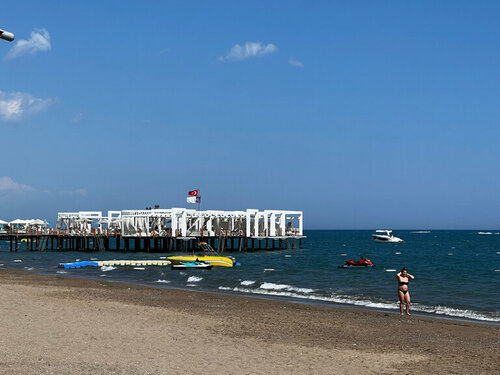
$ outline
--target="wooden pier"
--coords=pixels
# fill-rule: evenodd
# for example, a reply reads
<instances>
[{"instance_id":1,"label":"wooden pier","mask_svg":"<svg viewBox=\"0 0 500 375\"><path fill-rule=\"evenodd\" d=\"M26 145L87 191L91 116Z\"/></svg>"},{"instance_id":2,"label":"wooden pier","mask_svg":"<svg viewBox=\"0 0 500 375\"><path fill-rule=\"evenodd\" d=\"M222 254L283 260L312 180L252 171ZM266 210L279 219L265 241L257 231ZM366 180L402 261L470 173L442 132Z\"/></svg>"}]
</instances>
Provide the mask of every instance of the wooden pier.
<instances>
[{"instance_id":1,"label":"wooden pier","mask_svg":"<svg viewBox=\"0 0 500 375\"><path fill-rule=\"evenodd\" d=\"M244 211L216 211L212 210L200 211L183 208L110 211L105 215L100 211L58 212L56 228L50 228L46 220L15 220L9 223L1 220L0 231L0 240L10 241L10 251L16 251L24 246L31 251L60 250L85 251L124 251L163 252L184 251L191 252L197 250L199 242L204 241L219 252L288 249L302 246L303 232L303 215L302 211L248 209Z\"/></svg>"},{"instance_id":2,"label":"wooden pier","mask_svg":"<svg viewBox=\"0 0 500 375\"><path fill-rule=\"evenodd\" d=\"M197 250L199 242L204 241L220 252L229 251L245 251L289 249L301 248L303 236L263 237L254 238L242 237L179 237L151 236L131 237L123 236L118 233L114 235L101 234L85 235L72 235L61 233L51 233L47 234L6 234L0 235L0 240L10 241L10 251L15 252L21 249L29 251L118 251L155 252L159 253L168 252L191 252Z\"/></svg>"}]
</instances>

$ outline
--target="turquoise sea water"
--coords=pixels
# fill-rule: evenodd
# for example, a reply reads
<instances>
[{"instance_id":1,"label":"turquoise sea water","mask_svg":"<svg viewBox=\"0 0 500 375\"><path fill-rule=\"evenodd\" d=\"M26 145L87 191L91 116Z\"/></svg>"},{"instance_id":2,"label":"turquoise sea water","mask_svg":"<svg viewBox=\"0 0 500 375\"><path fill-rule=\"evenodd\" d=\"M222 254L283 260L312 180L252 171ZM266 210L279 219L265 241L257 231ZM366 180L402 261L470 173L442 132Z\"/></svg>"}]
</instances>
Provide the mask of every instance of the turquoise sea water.
<instances>
[{"instance_id":1,"label":"turquoise sea water","mask_svg":"<svg viewBox=\"0 0 500 375\"><path fill-rule=\"evenodd\" d=\"M432 231L424 234L413 231L398 231L394 233L406 241L401 244L383 244L372 242L370 231L326 231L306 231L302 249L268 251L264 250L250 253L231 253L243 266L233 268L215 267L211 270L172 270L168 267L146 267L142 270L131 267L108 267L62 270L57 267L58 263L78 260L145 259L159 259L174 253L95 252L91 253L62 251L30 252L22 244L17 252L9 252L9 243L0 241L0 267L23 269L38 273L97 278L146 284L158 287L173 287L266 296L273 298L284 298L313 303L338 303L392 310L398 310L395 274L404 266L416 279L409 284L412 301L412 310L446 316L494 322L500 322L500 233L495 231L490 234L480 234L476 231ZM359 259L360 255L369 258L377 265L374 269L337 269L347 259Z\"/></svg>"}]
</instances>

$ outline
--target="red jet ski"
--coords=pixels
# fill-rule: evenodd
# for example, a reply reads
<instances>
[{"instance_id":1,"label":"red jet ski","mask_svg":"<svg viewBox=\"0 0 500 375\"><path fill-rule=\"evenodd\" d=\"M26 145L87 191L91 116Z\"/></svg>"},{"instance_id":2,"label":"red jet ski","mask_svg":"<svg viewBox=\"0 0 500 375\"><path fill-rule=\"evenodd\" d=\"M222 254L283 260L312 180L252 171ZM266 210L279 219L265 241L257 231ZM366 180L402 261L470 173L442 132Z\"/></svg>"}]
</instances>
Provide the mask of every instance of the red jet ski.
<instances>
[{"instance_id":1,"label":"red jet ski","mask_svg":"<svg viewBox=\"0 0 500 375\"><path fill-rule=\"evenodd\" d=\"M350 260L346 260L344 265L338 266L338 268L356 268L371 267L375 267L375 266L369 259L365 258L362 257L360 260L356 261Z\"/></svg>"}]
</instances>

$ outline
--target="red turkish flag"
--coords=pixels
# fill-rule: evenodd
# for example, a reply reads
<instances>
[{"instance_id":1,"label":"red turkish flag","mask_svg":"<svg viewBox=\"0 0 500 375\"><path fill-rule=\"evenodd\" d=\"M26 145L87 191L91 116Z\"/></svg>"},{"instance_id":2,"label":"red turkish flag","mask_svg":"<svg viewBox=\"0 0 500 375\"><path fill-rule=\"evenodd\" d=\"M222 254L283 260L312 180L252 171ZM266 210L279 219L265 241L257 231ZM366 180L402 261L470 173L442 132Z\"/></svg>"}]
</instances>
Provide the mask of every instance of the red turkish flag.
<instances>
[{"instance_id":1,"label":"red turkish flag","mask_svg":"<svg viewBox=\"0 0 500 375\"><path fill-rule=\"evenodd\" d=\"M188 196L196 196L194 197L198 196L199 190L192 190L194 191L189 191L188 194Z\"/></svg>"}]
</instances>

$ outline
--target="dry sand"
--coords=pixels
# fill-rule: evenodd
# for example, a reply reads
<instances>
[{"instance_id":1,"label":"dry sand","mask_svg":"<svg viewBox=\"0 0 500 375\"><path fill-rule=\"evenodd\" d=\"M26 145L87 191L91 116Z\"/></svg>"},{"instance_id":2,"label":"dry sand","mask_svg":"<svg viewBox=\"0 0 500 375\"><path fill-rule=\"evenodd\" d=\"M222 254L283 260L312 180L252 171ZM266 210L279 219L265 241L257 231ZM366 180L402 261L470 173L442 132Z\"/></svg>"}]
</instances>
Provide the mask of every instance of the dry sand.
<instances>
[{"instance_id":1,"label":"dry sand","mask_svg":"<svg viewBox=\"0 0 500 375\"><path fill-rule=\"evenodd\" d=\"M499 339L500 326L412 316L402 318L397 314L345 308L301 304L246 297L156 288L92 280L36 275L22 271L0 270L0 374L361 374L500 374Z\"/></svg>"}]
</instances>

